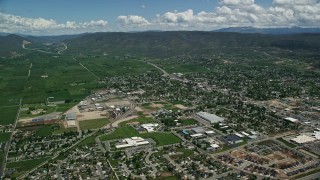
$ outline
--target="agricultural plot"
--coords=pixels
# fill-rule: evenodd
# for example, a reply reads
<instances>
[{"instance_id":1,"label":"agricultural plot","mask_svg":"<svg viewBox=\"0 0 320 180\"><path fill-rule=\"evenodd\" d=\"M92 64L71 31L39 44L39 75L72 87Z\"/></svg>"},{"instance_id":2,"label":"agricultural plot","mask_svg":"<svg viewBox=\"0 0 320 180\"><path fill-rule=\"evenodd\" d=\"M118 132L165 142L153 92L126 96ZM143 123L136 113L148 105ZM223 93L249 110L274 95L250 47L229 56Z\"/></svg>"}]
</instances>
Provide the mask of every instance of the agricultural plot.
<instances>
[{"instance_id":1,"label":"agricultural plot","mask_svg":"<svg viewBox=\"0 0 320 180\"><path fill-rule=\"evenodd\" d=\"M114 76L133 75L140 74L150 70L154 70L155 68L154 67L143 62L132 59L121 60L112 58L110 57L97 57L93 58L88 57L84 58L77 58L77 60L87 67L90 70L94 72L97 76L101 78Z\"/></svg>"},{"instance_id":2,"label":"agricultural plot","mask_svg":"<svg viewBox=\"0 0 320 180\"><path fill-rule=\"evenodd\" d=\"M47 137L51 135L52 135L53 131L54 131L52 126L48 125L44 125L46 126L43 126L37 129L36 131L36 135L39 136L43 137Z\"/></svg>"},{"instance_id":3,"label":"agricultural plot","mask_svg":"<svg viewBox=\"0 0 320 180\"><path fill-rule=\"evenodd\" d=\"M11 133L0 133L0 143L4 142L9 140Z\"/></svg>"},{"instance_id":4,"label":"agricultural plot","mask_svg":"<svg viewBox=\"0 0 320 180\"><path fill-rule=\"evenodd\" d=\"M0 125L6 125L13 124L15 122L19 107L20 106L14 106L10 107L0 107L0 111L2 115L1 114Z\"/></svg>"},{"instance_id":5,"label":"agricultural plot","mask_svg":"<svg viewBox=\"0 0 320 180\"><path fill-rule=\"evenodd\" d=\"M79 123L81 131L82 130L95 129L100 128L107 124L109 121L105 118L101 119L96 119L90 120L80 121Z\"/></svg>"}]
</instances>

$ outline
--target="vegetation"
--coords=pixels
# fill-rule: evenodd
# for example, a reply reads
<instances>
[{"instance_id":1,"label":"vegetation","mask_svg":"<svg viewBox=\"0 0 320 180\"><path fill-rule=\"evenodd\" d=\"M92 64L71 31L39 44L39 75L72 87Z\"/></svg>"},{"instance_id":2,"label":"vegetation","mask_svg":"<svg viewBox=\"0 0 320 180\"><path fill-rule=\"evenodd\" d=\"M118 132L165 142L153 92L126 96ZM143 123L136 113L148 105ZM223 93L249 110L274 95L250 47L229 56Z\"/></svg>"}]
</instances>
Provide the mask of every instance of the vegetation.
<instances>
[{"instance_id":1,"label":"vegetation","mask_svg":"<svg viewBox=\"0 0 320 180\"><path fill-rule=\"evenodd\" d=\"M82 130L95 129L100 128L107 124L109 122L108 119L104 118L102 119L96 119L90 120L80 121L79 123L81 131Z\"/></svg>"},{"instance_id":2,"label":"vegetation","mask_svg":"<svg viewBox=\"0 0 320 180\"><path fill-rule=\"evenodd\" d=\"M152 138L157 144L157 146L162 146L166 145L179 143L183 141L182 140L176 136L171 133L153 132L155 133L144 133L140 134L141 137L146 138Z\"/></svg>"},{"instance_id":3,"label":"vegetation","mask_svg":"<svg viewBox=\"0 0 320 180\"><path fill-rule=\"evenodd\" d=\"M0 106L1 117L0 121L0 125L6 125L13 124L15 122L19 107L18 106L15 106L11 107L3 107L1 108Z\"/></svg>"},{"instance_id":4,"label":"vegetation","mask_svg":"<svg viewBox=\"0 0 320 180\"><path fill-rule=\"evenodd\" d=\"M36 135L38 136L47 137L51 135L52 135L53 131L54 131L53 126L49 125L45 125L41 127L36 130Z\"/></svg>"},{"instance_id":5,"label":"vegetation","mask_svg":"<svg viewBox=\"0 0 320 180\"><path fill-rule=\"evenodd\" d=\"M298 147L296 145L291 143L287 141L282 138L277 138L277 140L283 143L287 146L291 148L293 148Z\"/></svg>"},{"instance_id":6,"label":"vegetation","mask_svg":"<svg viewBox=\"0 0 320 180\"><path fill-rule=\"evenodd\" d=\"M0 133L0 143L4 142L9 140L11 133L7 132L8 133Z\"/></svg>"},{"instance_id":7,"label":"vegetation","mask_svg":"<svg viewBox=\"0 0 320 180\"><path fill-rule=\"evenodd\" d=\"M104 135L100 137L101 142L102 141L116 139L128 138L129 137L138 136L140 135L133 127L129 126L123 126L125 127L121 127L117 128L114 132L112 132L109 134Z\"/></svg>"},{"instance_id":8,"label":"vegetation","mask_svg":"<svg viewBox=\"0 0 320 180\"><path fill-rule=\"evenodd\" d=\"M31 160L21 161L16 162L8 163L6 167L8 168L12 168L16 169L17 172L13 175L16 177L20 175L25 171L31 170L33 168L37 166L43 162L49 159L50 158L46 157L44 158L35 159Z\"/></svg>"}]
</instances>

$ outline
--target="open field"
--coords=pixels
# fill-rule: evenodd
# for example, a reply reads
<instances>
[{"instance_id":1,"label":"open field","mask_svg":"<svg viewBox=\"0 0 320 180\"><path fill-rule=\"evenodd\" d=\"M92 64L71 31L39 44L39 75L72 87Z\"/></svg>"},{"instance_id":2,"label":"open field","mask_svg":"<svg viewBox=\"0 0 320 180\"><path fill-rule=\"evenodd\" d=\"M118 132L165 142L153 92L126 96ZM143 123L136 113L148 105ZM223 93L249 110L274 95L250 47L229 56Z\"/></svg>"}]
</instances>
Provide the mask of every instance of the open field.
<instances>
[{"instance_id":1,"label":"open field","mask_svg":"<svg viewBox=\"0 0 320 180\"><path fill-rule=\"evenodd\" d=\"M141 124L148 123L152 123L156 121L152 118L150 117L139 116L141 117L137 117L124 122L122 122L121 121L120 126L124 126L131 123L137 123Z\"/></svg>"},{"instance_id":2,"label":"open field","mask_svg":"<svg viewBox=\"0 0 320 180\"><path fill-rule=\"evenodd\" d=\"M81 131L82 130L95 129L100 128L107 124L109 122L108 119L104 118L100 119L96 119L81 121L79 123Z\"/></svg>"},{"instance_id":3,"label":"open field","mask_svg":"<svg viewBox=\"0 0 320 180\"><path fill-rule=\"evenodd\" d=\"M101 141L116 139L128 138L129 137L138 136L140 135L133 127L129 126L125 126L123 127L117 128L115 131L110 134L106 135L104 135L100 137Z\"/></svg>"},{"instance_id":4,"label":"open field","mask_svg":"<svg viewBox=\"0 0 320 180\"><path fill-rule=\"evenodd\" d=\"M8 141L10 137L11 133L0 133L0 143L3 142Z\"/></svg>"},{"instance_id":5,"label":"open field","mask_svg":"<svg viewBox=\"0 0 320 180\"><path fill-rule=\"evenodd\" d=\"M146 133L140 134L141 137L146 138L152 138L157 144L157 146L162 146L166 145L179 143L183 141L182 140L176 136L171 133L165 133L156 132L152 133Z\"/></svg>"},{"instance_id":6,"label":"open field","mask_svg":"<svg viewBox=\"0 0 320 180\"><path fill-rule=\"evenodd\" d=\"M181 119L183 120L179 120L179 121L183 126L196 124L199 122L193 119Z\"/></svg>"},{"instance_id":7,"label":"open field","mask_svg":"<svg viewBox=\"0 0 320 180\"><path fill-rule=\"evenodd\" d=\"M46 137L52 135L53 131L53 130L52 126L48 125L45 125L36 130L36 135L39 136Z\"/></svg>"},{"instance_id":8,"label":"open field","mask_svg":"<svg viewBox=\"0 0 320 180\"><path fill-rule=\"evenodd\" d=\"M118 128L112 133L101 137L100 138L101 141L116 139L119 139L131 137L136 136L146 138L152 138L157 144L157 146L161 146L166 145L178 143L182 142L181 139L170 133L162 133L158 132L150 133L143 133L141 134L136 131L133 127L129 126L126 126Z\"/></svg>"},{"instance_id":9,"label":"open field","mask_svg":"<svg viewBox=\"0 0 320 180\"><path fill-rule=\"evenodd\" d=\"M0 108L1 116L0 125L6 125L13 124L15 121L19 107L20 106L14 106L10 107L4 107Z\"/></svg>"}]
</instances>

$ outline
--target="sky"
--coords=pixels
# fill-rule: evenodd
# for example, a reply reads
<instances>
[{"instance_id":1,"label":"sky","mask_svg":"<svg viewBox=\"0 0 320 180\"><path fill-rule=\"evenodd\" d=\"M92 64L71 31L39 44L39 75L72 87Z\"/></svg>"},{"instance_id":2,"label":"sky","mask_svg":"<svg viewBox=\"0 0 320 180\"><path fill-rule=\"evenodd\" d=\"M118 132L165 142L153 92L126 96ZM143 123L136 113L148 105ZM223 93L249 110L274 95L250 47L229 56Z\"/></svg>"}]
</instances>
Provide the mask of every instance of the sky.
<instances>
[{"instance_id":1,"label":"sky","mask_svg":"<svg viewBox=\"0 0 320 180\"><path fill-rule=\"evenodd\" d=\"M249 27L266 28L289 27L320 27L320 0L0 0L0 32L36 35L48 35L77 34L87 32L117 32L157 30L190 30L209 31L222 28L233 27Z\"/></svg>"}]
</instances>

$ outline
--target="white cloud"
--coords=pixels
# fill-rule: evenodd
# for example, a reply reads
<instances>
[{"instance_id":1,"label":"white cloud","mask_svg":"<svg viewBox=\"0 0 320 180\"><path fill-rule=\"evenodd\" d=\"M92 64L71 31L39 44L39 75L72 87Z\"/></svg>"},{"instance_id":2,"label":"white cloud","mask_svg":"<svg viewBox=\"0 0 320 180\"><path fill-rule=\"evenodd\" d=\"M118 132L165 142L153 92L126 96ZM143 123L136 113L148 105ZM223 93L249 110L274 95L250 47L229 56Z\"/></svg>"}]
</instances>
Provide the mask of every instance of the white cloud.
<instances>
[{"instance_id":1,"label":"white cloud","mask_svg":"<svg viewBox=\"0 0 320 180\"><path fill-rule=\"evenodd\" d=\"M293 26L310 27L320 27L320 0L274 0L271 7L263 7L255 3L255 0L221 0L218 6L211 12L201 11L203 12L196 13L191 9L179 12L175 11L170 12L166 12L161 15L158 14L154 19L150 20L146 26L140 28L140 30L152 29L173 30L209 30L226 27L246 26L261 27L289 27ZM139 16L140 18L144 18Z\"/></svg>"},{"instance_id":2,"label":"white cloud","mask_svg":"<svg viewBox=\"0 0 320 180\"><path fill-rule=\"evenodd\" d=\"M119 24L123 26L144 26L150 24L146 19L140 16L134 15L125 16L121 15L123 16L118 16L117 19Z\"/></svg>"},{"instance_id":3,"label":"white cloud","mask_svg":"<svg viewBox=\"0 0 320 180\"><path fill-rule=\"evenodd\" d=\"M59 23L52 19L36 18L28 18L2 13L0 11L0 32L18 33L33 34L39 35L44 34L54 35L61 34L78 33L92 31L102 31L106 29L108 22L104 20L100 20L87 22L83 22L79 23L72 21L68 21L64 23Z\"/></svg>"},{"instance_id":4,"label":"white cloud","mask_svg":"<svg viewBox=\"0 0 320 180\"><path fill-rule=\"evenodd\" d=\"M145 5L141 5L141 8L145 9L147 6Z\"/></svg>"}]
</instances>

